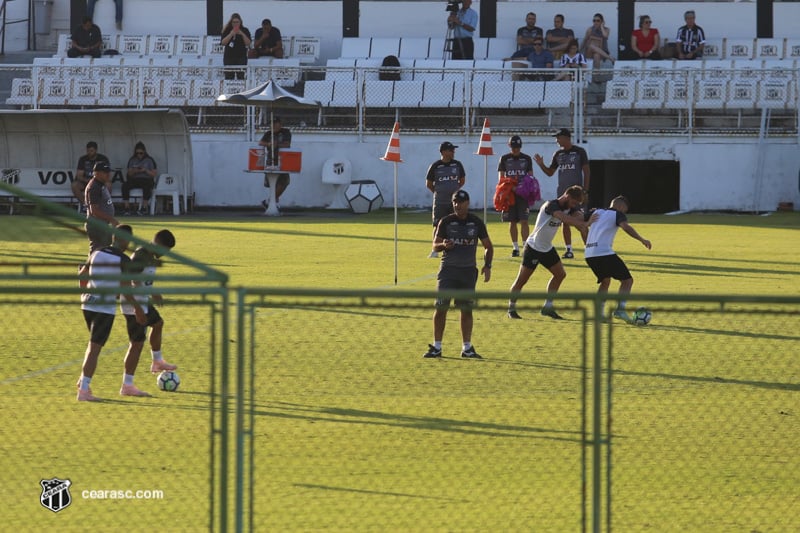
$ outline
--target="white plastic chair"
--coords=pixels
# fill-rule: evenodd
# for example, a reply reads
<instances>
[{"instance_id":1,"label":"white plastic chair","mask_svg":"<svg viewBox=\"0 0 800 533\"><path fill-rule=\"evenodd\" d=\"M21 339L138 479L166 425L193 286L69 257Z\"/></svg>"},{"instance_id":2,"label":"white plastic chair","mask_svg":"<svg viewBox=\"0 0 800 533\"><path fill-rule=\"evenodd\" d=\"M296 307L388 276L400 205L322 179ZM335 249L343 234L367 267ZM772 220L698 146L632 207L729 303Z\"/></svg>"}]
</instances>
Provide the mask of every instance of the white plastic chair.
<instances>
[{"instance_id":1,"label":"white plastic chair","mask_svg":"<svg viewBox=\"0 0 800 533\"><path fill-rule=\"evenodd\" d=\"M754 39L745 39L725 38L725 59L752 59L754 54Z\"/></svg>"},{"instance_id":2,"label":"white plastic chair","mask_svg":"<svg viewBox=\"0 0 800 533\"><path fill-rule=\"evenodd\" d=\"M180 199L183 194L185 199L185 192L182 183L182 177L170 174L160 174L156 180L156 184L153 190L150 205L150 214L154 215L156 211L156 205L159 197L172 197L172 208L174 216L179 216L181 212L181 206Z\"/></svg>"},{"instance_id":3,"label":"white plastic chair","mask_svg":"<svg viewBox=\"0 0 800 533\"><path fill-rule=\"evenodd\" d=\"M6 100L6 105L29 106L33 106L33 82L31 78L13 78L10 96Z\"/></svg>"},{"instance_id":4,"label":"white plastic chair","mask_svg":"<svg viewBox=\"0 0 800 533\"><path fill-rule=\"evenodd\" d=\"M755 59L783 59L785 50L785 39L781 38L756 38L755 53L754 55Z\"/></svg>"},{"instance_id":5,"label":"white plastic chair","mask_svg":"<svg viewBox=\"0 0 800 533\"><path fill-rule=\"evenodd\" d=\"M204 36L192 35L177 35L174 54L185 58L190 57L199 57L203 55Z\"/></svg>"},{"instance_id":6,"label":"white plastic chair","mask_svg":"<svg viewBox=\"0 0 800 533\"><path fill-rule=\"evenodd\" d=\"M430 39L427 37L422 38L418 37L403 37L400 42L400 54L398 57L401 59L424 59L428 57Z\"/></svg>"},{"instance_id":7,"label":"white plastic chair","mask_svg":"<svg viewBox=\"0 0 800 533\"><path fill-rule=\"evenodd\" d=\"M146 55L157 57L169 57L175 55L175 47L176 35L151 35L149 38Z\"/></svg>"},{"instance_id":8,"label":"white plastic chair","mask_svg":"<svg viewBox=\"0 0 800 533\"><path fill-rule=\"evenodd\" d=\"M391 37L387 38L383 37L373 37L371 41L370 52L368 57L381 60L388 55L398 56L400 48L400 38L395 38Z\"/></svg>"},{"instance_id":9,"label":"white plastic chair","mask_svg":"<svg viewBox=\"0 0 800 533\"><path fill-rule=\"evenodd\" d=\"M334 200L326 207L329 209L347 209L349 206L343 193L352 180L352 164L347 158L331 158L324 162L322 169L322 182L328 184L334 185Z\"/></svg>"}]
</instances>

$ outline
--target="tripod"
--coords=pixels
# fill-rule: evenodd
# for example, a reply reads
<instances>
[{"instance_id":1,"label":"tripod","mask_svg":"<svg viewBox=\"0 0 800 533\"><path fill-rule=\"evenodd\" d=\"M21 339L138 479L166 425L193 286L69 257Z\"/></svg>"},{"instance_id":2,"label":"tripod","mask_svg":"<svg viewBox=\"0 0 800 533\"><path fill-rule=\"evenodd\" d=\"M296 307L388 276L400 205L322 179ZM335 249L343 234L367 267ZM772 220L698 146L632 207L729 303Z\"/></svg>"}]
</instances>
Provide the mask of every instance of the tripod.
<instances>
[{"instance_id":1,"label":"tripod","mask_svg":"<svg viewBox=\"0 0 800 533\"><path fill-rule=\"evenodd\" d=\"M443 60L452 59L453 53L457 44L459 54L459 58L464 58L464 53L463 46L460 38L456 38L454 35L455 26L449 23L444 41L443 52Z\"/></svg>"}]
</instances>

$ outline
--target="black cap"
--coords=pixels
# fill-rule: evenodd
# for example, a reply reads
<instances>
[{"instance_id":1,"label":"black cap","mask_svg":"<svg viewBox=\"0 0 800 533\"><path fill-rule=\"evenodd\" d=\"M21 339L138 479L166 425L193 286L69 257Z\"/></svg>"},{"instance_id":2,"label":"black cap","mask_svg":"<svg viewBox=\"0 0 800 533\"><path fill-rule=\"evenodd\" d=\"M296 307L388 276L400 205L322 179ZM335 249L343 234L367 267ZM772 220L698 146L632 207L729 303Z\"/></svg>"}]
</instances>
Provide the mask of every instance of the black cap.
<instances>
[{"instance_id":1,"label":"black cap","mask_svg":"<svg viewBox=\"0 0 800 533\"><path fill-rule=\"evenodd\" d=\"M571 133L569 129L565 128L562 128L556 133L552 136L556 137L560 136L571 137Z\"/></svg>"},{"instance_id":2,"label":"black cap","mask_svg":"<svg viewBox=\"0 0 800 533\"><path fill-rule=\"evenodd\" d=\"M107 161L99 161L94 164L93 168L93 172L103 171L106 172L111 172L111 168Z\"/></svg>"},{"instance_id":3,"label":"black cap","mask_svg":"<svg viewBox=\"0 0 800 533\"><path fill-rule=\"evenodd\" d=\"M516 135L515 135L510 138L508 143L510 147L522 147L522 140L520 136Z\"/></svg>"},{"instance_id":4,"label":"black cap","mask_svg":"<svg viewBox=\"0 0 800 533\"><path fill-rule=\"evenodd\" d=\"M452 201L460 202L463 201L469 201L470 198L468 192L462 189L459 189L459 190L452 194Z\"/></svg>"},{"instance_id":5,"label":"black cap","mask_svg":"<svg viewBox=\"0 0 800 533\"><path fill-rule=\"evenodd\" d=\"M453 145L451 142L447 141L440 144L440 152L447 150L453 150L458 147L457 145Z\"/></svg>"}]
</instances>

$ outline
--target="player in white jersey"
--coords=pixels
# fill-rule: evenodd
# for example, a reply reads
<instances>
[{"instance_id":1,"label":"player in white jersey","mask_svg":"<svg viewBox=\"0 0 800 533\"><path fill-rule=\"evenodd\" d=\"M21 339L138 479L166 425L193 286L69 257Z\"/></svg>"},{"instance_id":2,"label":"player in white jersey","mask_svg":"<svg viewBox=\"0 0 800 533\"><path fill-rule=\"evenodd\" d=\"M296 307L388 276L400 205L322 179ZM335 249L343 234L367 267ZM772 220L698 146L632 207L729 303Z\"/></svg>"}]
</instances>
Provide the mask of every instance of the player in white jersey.
<instances>
[{"instance_id":1,"label":"player in white jersey","mask_svg":"<svg viewBox=\"0 0 800 533\"><path fill-rule=\"evenodd\" d=\"M101 278L105 276L119 276L124 272L129 259L124 252L129 243L128 239L115 234L111 246L102 248L91 253L88 262L79 274L87 278L87 288L91 291L81 295L81 306L86 323L91 335L86 351L78 384L78 401L97 401L100 400L91 393L90 385L102 348L109 338L115 316L119 286L129 286L130 282ZM130 294L123 294L124 298L132 304L136 319L142 325L146 320L145 312ZM116 228L130 235L131 231L130 226L122 225ZM92 291L92 289L106 289L114 292L100 293Z\"/></svg>"},{"instance_id":2,"label":"player in white jersey","mask_svg":"<svg viewBox=\"0 0 800 533\"><path fill-rule=\"evenodd\" d=\"M556 312L553 305L553 296L558 290L566 275L562 262L553 245L553 239L562 223L574 225L582 231L586 230L587 224L580 215L579 207L583 199L583 190L580 185L570 186L559 198L544 203L540 208L533 232L525 242L522 261L517 277L511 287L512 296L509 301L508 318L521 319L516 310L516 298L540 263L551 272L552 276L547 285L548 298L541 310L541 314L556 319L563 319Z\"/></svg>"},{"instance_id":3,"label":"player in white jersey","mask_svg":"<svg viewBox=\"0 0 800 533\"><path fill-rule=\"evenodd\" d=\"M135 299L144 310L147 320L145 324L139 323L136 318L134 307L125 301L121 301L121 308L126 320L129 342L129 346L124 360L125 372L120 394L124 396L151 396L137 388L134 384L134 376L147 335L147 328L150 327L150 341L152 360L150 371L156 373L167 370L176 370L177 366L164 360L161 351L162 334L164 322L154 304L162 301L161 294L151 293L143 295L135 295ZM171 249L175 246L175 236L168 230L164 229L157 232L152 242L153 246L143 246L136 249L129 264L128 272L147 275L149 279L134 282L135 286L145 286L151 289L160 254L155 247Z\"/></svg>"},{"instance_id":4,"label":"player in white jersey","mask_svg":"<svg viewBox=\"0 0 800 533\"><path fill-rule=\"evenodd\" d=\"M612 199L609 209L598 209L594 211L589 220L590 227L586 243L585 254L586 262L596 276L599 284L598 293L607 293L612 278L620 280L620 298L617 308L613 313L614 317L630 323L631 319L625 310L627 297L630 293L633 283L633 279L627 267L620 257L615 253L612 247L618 228L622 228L627 234L639 241L649 250L652 246L650 241L645 239L628 223L626 214L629 208L629 201L623 196L619 196Z\"/></svg>"}]
</instances>

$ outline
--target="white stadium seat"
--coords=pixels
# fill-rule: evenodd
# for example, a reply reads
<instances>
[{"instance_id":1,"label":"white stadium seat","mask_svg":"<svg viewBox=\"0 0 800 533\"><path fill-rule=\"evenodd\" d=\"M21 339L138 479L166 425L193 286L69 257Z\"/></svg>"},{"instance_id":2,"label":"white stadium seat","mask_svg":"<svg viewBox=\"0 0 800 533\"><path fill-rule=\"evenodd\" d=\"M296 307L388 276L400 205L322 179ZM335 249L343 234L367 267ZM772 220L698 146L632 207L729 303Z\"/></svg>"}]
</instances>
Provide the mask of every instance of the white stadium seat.
<instances>
[{"instance_id":1,"label":"white stadium seat","mask_svg":"<svg viewBox=\"0 0 800 533\"><path fill-rule=\"evenodd\" d=\"M175 54L175 45L176 35L150 35L149 37L146 54L150 56L159 57L168 57Z\"/></svg>"},{"instance_id":2,"label":"white stadium seat","mask_svg":"<svg viewBox=\"0 0 800 533\"><path fill-rule=\"evenodd\" d=\"M13 78L10 95L6 100L6 105L22 106L24 107L33 106L34 100L33 82L31 78Z\"/></svg>"},{"instance_id":3,"label":"white stadium seat","mask_svg":"<svg viewBox=\"0 0 800 533\"><path fill-rule=\"evenodd\" d=\"M381 60L388 55L398 56L400 47L400 38L388 37L373 37L371 40L370 52L368 57Z\"/></svg>"},{"instance_id":4,"label":"white stadium seat","mask_svg":"<svg viewBox=\"0 0 800 533\"><path fill-rule=\"evenodd\" d=\"M177 35L175 43L175 47L173 53L178 56L186 58L191 57L199 57L203 55L204 36L194 35Z\"/></svg>"},{"instance_id":5,"label":"white stadium seat","mask_svg":"<svg viewBox=\"0 0 800 533\"><path fill-rule=\"evenodd\" d=\"M405 37L400 39L400 44L399 59L423 59L428 58L430 38L426 37Z\"/></svg>"}]
</instances>

